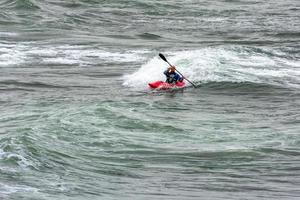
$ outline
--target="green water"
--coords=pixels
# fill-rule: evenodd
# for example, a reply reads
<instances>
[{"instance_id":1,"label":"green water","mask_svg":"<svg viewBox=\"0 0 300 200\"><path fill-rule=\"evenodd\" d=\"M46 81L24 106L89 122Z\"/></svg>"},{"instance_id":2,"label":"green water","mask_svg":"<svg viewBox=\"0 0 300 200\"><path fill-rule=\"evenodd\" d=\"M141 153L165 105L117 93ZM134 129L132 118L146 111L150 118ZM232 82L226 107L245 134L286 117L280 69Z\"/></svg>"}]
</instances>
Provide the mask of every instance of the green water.
<instances>
[{"instance_id":1,"label":"green water","mask_svg":"<svg viewBox=\"0 0 300 200\"><path fill-rule=\"evenodd\" d=\"M0 199L175 199L299 199L300 171L299 124L300 120L299 5L298 1L141 1L61 1L8 0L0 2L0 192ZM181 72L199 87L195 88L189 86L181 90L153 91L146 86L148 82L165 79L162 73L167 66L158 56L159 51L165 54L170 62Z\"/></svg>"}]
</instances>

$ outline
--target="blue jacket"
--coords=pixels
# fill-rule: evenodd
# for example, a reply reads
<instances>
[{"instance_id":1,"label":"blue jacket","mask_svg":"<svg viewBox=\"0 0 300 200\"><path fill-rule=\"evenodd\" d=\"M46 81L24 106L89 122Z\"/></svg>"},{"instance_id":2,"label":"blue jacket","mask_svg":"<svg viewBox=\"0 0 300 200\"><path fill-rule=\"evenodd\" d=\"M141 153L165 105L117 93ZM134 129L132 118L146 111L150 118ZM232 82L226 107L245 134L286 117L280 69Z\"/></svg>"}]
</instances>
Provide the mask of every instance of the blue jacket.
<instances>
[{"instance_id":1,"label":"blue jacket","mask_svg":"<svg viewBox=\"0 0 300 200\"><path fill-rule=\"evenodd\" d=\"M175 84L179 81L182 81L183 79L180 75L175 72L169 72L167 69L166 71L164 71L165 76L166 74L166 82L171 84Z\"/></svg>"}]
</instances>

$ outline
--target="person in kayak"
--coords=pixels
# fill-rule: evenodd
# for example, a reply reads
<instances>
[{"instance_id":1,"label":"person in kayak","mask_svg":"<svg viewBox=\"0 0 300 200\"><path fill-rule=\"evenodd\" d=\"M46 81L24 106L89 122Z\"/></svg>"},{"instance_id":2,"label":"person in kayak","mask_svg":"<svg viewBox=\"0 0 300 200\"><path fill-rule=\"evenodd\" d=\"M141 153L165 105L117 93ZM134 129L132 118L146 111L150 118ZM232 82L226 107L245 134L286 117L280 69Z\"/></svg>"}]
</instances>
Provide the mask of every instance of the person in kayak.
<instances>
[{"instance_id":1,"label":"person in kayak","mask_svg":"<svg viewBox=\"0 0 300 200\"><path fill-rule=\"evenodd\" d=\"M181 82L183 81L183 77L181 77L177 72L176 74L176 70L175 66L173 66L169 67L165 72L164 70L164 73L166 77L166 82L170 84L176 84L177 82Z\"/></svg>"}]
</instances>

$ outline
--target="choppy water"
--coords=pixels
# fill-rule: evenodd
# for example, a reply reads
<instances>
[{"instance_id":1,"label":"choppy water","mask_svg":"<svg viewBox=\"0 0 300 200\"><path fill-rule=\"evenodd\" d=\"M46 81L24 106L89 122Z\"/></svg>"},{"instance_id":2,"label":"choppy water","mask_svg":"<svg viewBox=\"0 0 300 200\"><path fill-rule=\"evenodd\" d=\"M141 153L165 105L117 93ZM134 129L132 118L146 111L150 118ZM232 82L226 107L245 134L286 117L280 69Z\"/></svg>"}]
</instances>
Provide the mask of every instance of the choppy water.
<instances>
[{"instance_id":1,"label":"choppy water","mask_svg":"<svg viewBox=\"0 0 300 200\"><path fill-rule=\"evenodd\" d=\"M132 1L42 0L0 0L0 199L210 199L300 199L300 42L300 4L298 0L260 1L198 1L194 0L180 1L136 0ZM196 84L198 88L188 87L182 90L164 92L150 91L147 87L147 82L164 79L162 72L168 66L157 56L159 52L164 53L170 62L176 65L178 70Z\"/></svg>"}]
</instances>

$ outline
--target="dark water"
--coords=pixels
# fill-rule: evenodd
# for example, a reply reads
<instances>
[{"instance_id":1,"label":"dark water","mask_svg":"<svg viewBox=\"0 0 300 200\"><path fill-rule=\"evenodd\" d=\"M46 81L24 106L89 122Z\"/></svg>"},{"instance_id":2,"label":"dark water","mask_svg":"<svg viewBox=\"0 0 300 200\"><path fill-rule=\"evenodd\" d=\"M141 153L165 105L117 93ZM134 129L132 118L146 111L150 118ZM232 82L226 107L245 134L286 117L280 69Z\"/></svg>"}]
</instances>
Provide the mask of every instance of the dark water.
<instances>
[{"instance_id":1,"label":"dark water","mask_svg":"<svg viewBox=\"0 0 300 200\"><path fill-rule=\"evenodd\" d=\"M0 0L0 199L290 199L300 199L300 52L300 2L295 0L277 1L194 1L159 1L153 0L117 1L75 0L71 1L53 0ZM147 88L148 82L164 79L162 72L168 65L157 56L159 52L163 53L176 68L199 87L170 91L152 91Z\"/></svg>"}]
</instances>

